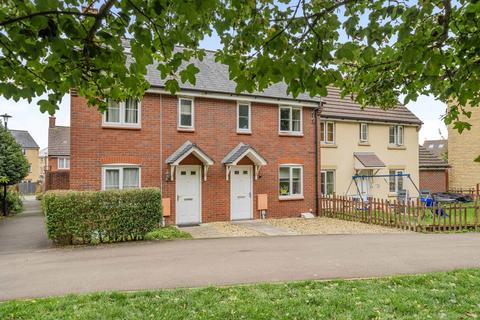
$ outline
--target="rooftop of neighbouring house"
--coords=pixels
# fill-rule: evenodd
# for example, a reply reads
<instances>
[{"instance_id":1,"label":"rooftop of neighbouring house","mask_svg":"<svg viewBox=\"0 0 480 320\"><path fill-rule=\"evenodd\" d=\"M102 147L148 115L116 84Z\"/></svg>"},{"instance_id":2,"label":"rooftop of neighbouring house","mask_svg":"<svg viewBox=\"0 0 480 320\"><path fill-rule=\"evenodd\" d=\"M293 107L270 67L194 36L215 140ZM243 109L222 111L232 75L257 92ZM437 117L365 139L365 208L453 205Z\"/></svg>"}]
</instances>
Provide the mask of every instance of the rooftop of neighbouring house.
<instances>
[{"instance_id":1,"label":"rooftop of neighbouring house","mask_svg":"<svg viewBox=\"0 0 480 320\"><path fill-rule=\"evenodd\" d=\"M429 150L425 148L426 147L420 145L419 148L419 168L422 169L445 169L449 167L448 163L444 160L437 156Z\"/></svg>"},{"instance_id":2,"label":"rooftop of neighbouring house","mask_svg":"<svg viewBox=\"0 0 480 320\"><path fill-rule=\"evenodd\" d=\"M307 93L302 93L295 97L291 94L287 94L287 86L284 82L272 84L262 92L246 92L238 93L236 90L236 83L229 78L228 66L215 61L215 51L211 51L207 50L205 56L202 61L195 59L191 60L199 70L196 76L196 84L178 82L182 91L205 92L255 98L265 98L296 101L300 102L317 103L321 100L325 102L321 117L330 118L352 120L360 120L421 125L422 121L418 118L409 110L405 106L399 105L395 108L384 110L374 107L361 108L359 104L346 97L342 98L340 90L333 87L328 87L328 96L323 98L317 97L310 97ZM153 87L164 88L168 78L162 80L159 69L157 69L158 63L154 63L147 68L147 73L146 78ZM188 64L184 63L180 69L184 68ZM127 62L131 63L133 59L129 58ZM128 47L128 42L124 42L125 46Z\"/></svg>"},{"instance_id":3,"label":"rooftop of neighbouring house","mask_svg":"<svg viewBox=\"0 0 480 320\"><path fill-rule=\"evenodd\" d=\"M48 132L48 156L70 156L70 127L64 126L58 126L55 124L55 120L52 116L50 119L50 124Z\"/></svg>"},{"instance_id":4,"label":"rooftop of neighbouring house","mask_svg":"<svg viewBox=\"0 0 480 320\"><path fill-rule=\"evenodd\" d=\"M38 149L39 147L38 145L28 131L24 130L9 130L11 129L7 130L10 132L15 139L17 143L21 145L24 149Z\"/></svg>"},{"instance_id":5,"label":"rooftop of neighbouring house","mask_svg":"<svg viewBox=\"0 0 480 320\"><path fill-rule=\"evenodd\" d=\"M439 139L437 140L425 140L423 144L423 148L424 147L431 152L437 156L440 157L448 150L448 140L444 139Z\"/></svg>"}]
</instances>

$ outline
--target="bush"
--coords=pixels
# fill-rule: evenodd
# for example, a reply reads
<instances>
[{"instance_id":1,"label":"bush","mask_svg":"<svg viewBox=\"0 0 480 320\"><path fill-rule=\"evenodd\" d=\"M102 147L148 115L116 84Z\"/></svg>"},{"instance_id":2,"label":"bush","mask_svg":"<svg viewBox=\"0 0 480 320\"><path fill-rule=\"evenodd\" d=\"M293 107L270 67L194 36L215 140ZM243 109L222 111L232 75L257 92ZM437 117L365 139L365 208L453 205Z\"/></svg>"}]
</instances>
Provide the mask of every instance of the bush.
<instances>
[{"instance_id":1,"label":"bush","mask_svg":"<svg viewBox=\"0 0 480 320\"><path fill-rule=\"evenodd\" d=\"M7 213L10 215L20 213L23 209L23 204L20 195L21 194L16 191L12 190L8 190L7 193ZM0 190L0 212L3 212L3 187L1 187Z\"/></svg>"},{"instance_id":2,"label":"bush","mask_svg":"<svg viewBox=\"0 0 480 320\"><path fill-rule=\"evenodd\" d=\"M158 228L148 233L145 237L146 240L163 240L184 239L192 239L192 237L190 233L181 230L174 226L165 226L167 227Z\"/></svg>"},{"instance_id":3,"label":"bush","mask_svg":"<svg viewBox=\"0 0 480 320\"><path fill-rule=\"evenodd\" d=\"M143 239L147 233L157 228L162 217L161 196L160 190L155 188L144 188L146 189L124 190L92 191L50 191L45 193L42 200L42 207L46 216L47 232L49 238L60 244L114 242Z\"/></svg>"}]
</instances>

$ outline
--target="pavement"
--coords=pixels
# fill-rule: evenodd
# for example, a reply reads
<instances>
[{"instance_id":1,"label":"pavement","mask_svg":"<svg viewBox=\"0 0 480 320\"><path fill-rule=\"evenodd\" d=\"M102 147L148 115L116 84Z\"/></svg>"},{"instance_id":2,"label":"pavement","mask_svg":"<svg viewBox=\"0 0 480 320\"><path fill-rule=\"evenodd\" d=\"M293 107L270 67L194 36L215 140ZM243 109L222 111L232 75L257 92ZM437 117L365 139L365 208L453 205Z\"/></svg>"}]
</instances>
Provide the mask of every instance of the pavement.
<instances>
[{"instance_id":1,"label":"pavement","mask_svg":"<svg viewBox=\"0 0 480 320\"><path fill-rule=\"evenodd\" d=\"M43 215L41 211L39 202L33 197L26 197L24 201L24 210L20 214L6 217L0 221L0 254L37 250L50 248L52 245L51 241L47 238Z\"/></svg>"},{"instance_id":2,"label":"pavement","mask_svg":"<svg viewBox=\"0 0 480 320\"><path fill-rule=\"evenodd\" d=\"M110 290L131 290L237 284L261 282L273 282L312 279L359 278L453 270L459 268L480 267L480 235L475 233L455 234L439 234L401 233L391 234L324 235L233 238L142 242L86 247L72 247L13 252L9 250L0 253L0 300L5 300Z\"/></svg>"},{"instance_id":3,"label":"pavement","mask_svg":"<svg viewBox=\"0 0 480 320\"><path fill-rule=\"evenodd\" d=\"M264 235L270 236L291 235L296 235L297 233L288 229L280 227L275 226L266 222L262 220L245 220L239 221L232 222L233 224L247 228L258 232Z\"/></svg>"}]
</instances>

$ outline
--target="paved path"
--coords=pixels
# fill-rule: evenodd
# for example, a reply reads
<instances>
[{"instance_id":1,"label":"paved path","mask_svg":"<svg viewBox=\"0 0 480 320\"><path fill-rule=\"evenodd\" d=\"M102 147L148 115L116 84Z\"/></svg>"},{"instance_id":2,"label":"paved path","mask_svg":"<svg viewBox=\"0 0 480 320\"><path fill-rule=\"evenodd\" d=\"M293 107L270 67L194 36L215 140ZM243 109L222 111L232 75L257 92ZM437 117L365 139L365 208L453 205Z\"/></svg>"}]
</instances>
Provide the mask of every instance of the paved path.
<instances>
[{"instance_id":1,"label":"paved path","mask_svg":"<svg viewBox=\"0 0 480 320\"><path fill-rule=\"evenodd\" d=\"M480 235L472 233L464 234L410 234L329 235L236 238L147 242L93 247L60 248L38 251L0 254L0 300L106 290L128 290L179 287L185 287L273 281L283 281L307 279L352 278L439 271L468 267L480 267Z\"/></svg>"},{"instance_id":2,"label":"paved path","mask_svg":"<svg viewBox=\"0 0 480 320\"><path fill-rule=\"evenodd\" d=\"M11 252L16 252L38 250L49 248L51 244L47 237L44 222L44 217L41 211L39 201L28 198L29 199L24 201L24 211L17 215L7 217L0 221L0 254Z\"/></svg>"},{"instance_id":3,"label":"paved path","mask_svg":"<svg viewBox=\"0 0 480 320\"><path fill-rule=\"evenodd\" d=\"M268 236L290 235L294 235L297 233L285 228L275 226L266 222L262 220L246 220L244 221L240 221L232 222L236 225L244 227L258 232Z\"/></svg>"}]
</instances>

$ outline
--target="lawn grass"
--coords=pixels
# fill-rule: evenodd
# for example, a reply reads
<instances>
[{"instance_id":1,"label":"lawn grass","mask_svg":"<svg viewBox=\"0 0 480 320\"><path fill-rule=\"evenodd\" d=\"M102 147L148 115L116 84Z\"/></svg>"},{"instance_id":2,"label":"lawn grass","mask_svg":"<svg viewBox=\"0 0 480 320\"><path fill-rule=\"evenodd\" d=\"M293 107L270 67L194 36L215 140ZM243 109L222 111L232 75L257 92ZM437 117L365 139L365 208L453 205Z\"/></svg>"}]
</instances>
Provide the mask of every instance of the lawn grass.
<instances>
[{"instance_id":1,"label":"lawn grass","mask_svg":"<svg viewBox=\"0 0 480 320\"><path fill-rule=\"evenodd\" d=\"M179 229L174 226L168 226L160 228L154 230L154 231L149 232L145 237L146 240L163 240L184 239L192 239L192 236L188 233Z\"/></svg>"},{"instance_id":2,"label":"lawn grass","mask_svg":"<svg viewBox=\"0 0 480 320\"><path fill-rule=\"evenodd\" d=\"M442 273L363 280L307 281L279 284L261 284L240 286L161 290L129 293L100 293L0 303L0 319L192 319L435 319L477 319L480 315L480 268Z\"/></svg>"},{"instance_id":3,"label":"lawn grass","mask_svg":"<svg viewBox=\"0 0 480 320\"><path fill-rule=\"evenodd\" d=\"M467 203L457 204L457 211L456 215L457 223L458 225L460 222L460 216L461 214L462 224L465 224L464 217L464 210L463 208L467 208L467 224L475 224L475 202L470 202L472 203ZM441 205L446 213L445 219L447 224L449 223L449 219L454 223L455 216L453 203L450 208L450 204ZM426 213L425 222L427 224L433 224L433 215L434 209L427 209ZM443 224L444 217L437 214L435 217L435 223L438 224L438 220L440 217L440 224ZM480 216L478 222L480 223ZM480 215L480 210L478 214Z\"/></svg>"}]
</instances>

